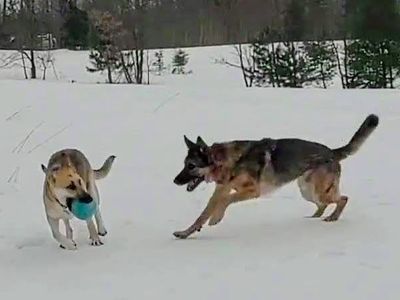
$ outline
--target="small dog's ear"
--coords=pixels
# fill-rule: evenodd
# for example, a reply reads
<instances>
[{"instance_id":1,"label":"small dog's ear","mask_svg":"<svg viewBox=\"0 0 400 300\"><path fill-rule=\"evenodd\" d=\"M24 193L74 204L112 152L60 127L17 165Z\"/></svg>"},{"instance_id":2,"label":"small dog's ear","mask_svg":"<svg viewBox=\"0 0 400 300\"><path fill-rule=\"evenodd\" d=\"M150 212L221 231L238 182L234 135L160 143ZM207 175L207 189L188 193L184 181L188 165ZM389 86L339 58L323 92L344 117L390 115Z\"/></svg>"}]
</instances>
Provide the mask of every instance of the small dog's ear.
<instances>
[{"instance_id":1,"label":"small dog's ear","mask_svg":"<svg viewBox=\"0 0 400 300\"><path fill-rule=\"evenodd\" d=\"M198 136L197 139L196 144L202 148L206 148L207 150L208 146L200 136Z\"/></svg>"},{"instance_id":2,"label":"small dog's ear","mask_svg":"<svg viewBox=\"0 0 400 300\"><path fill-rule=\"evenodd\" d=\"M196 145L196 144L189 140L186 136L185 134L184 136L184 140L189 150L190 149L191 149L195 147Z\"/></svg>"},{"instance_id":3,"label":"small dog's ear","mask_svg":"<svg viewBox=\"0 0 400 300\"><path fill-rule=\"evenodd\" d=\"M47 169L45 165L41 164L41 168L44 173L46 174L47 173Z\"/></svg>"}]
</instances>

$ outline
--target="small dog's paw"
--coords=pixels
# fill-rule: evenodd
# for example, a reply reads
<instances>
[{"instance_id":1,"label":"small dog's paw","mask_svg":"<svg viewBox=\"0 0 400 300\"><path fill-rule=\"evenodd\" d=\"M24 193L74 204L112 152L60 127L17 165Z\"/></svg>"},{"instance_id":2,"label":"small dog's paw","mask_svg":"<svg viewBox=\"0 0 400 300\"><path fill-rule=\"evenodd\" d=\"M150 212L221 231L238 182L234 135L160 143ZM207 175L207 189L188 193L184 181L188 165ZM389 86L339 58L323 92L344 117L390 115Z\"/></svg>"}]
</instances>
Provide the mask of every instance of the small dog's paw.
<instances>
[{"instance_id":1,"label":"small dog's paw","mask_svg":"<svg viewBox=\"0 0 400 300\"><path fill-rule=\"evenodd\" d=\"M91 245L94 246L99 246L103 245L103 242L99 239L91 239Z\"/></svg>"},{"instance_id":2,"label":"small dog's paw","mask_svg":"<svg viewBox=\"0 0 400 300\"><path fill-rule=\"evenodd\" d=\"M61 248L65 250L77 250L77 244L72 240L68 240L64 243L59 245L60 247Z\"/></svg>"},{"instance_id":3,"label":"small dog's paw","mask_svg":"<svg viewBox=\"0 0 400 300\"><path fill-rule=\"evenodd\" d=\"M98 234L101 236L106 236L108 232L107 231L104 227L103 229L100 230L99 228Z\"/></svg>"}]
</instances>

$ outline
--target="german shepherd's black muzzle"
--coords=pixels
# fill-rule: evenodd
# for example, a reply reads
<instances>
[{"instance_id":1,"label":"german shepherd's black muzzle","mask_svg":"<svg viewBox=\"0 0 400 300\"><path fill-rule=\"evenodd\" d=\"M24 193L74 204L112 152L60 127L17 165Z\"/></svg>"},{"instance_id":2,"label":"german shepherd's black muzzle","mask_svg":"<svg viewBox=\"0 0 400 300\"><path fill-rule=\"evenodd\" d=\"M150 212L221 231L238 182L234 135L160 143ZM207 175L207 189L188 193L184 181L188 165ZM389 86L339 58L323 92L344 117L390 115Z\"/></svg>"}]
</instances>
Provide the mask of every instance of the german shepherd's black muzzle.
<instances>
[{"instance_id":1,"label":"german shepherd's black muzzle","mask_svg":"<svg viewBox=\"0 0 400 300\"><path fill-rule=\"evenodd\" d=\"M198 177L200 176L195 176L188 173L186 169L184 169L175 177L174 182L175 184L179 185L183 185L187 184L187 186L186 188L188 192L190 192L194 190L203 180L204 182L204 176Z\"/></svg>"}]
</instances>

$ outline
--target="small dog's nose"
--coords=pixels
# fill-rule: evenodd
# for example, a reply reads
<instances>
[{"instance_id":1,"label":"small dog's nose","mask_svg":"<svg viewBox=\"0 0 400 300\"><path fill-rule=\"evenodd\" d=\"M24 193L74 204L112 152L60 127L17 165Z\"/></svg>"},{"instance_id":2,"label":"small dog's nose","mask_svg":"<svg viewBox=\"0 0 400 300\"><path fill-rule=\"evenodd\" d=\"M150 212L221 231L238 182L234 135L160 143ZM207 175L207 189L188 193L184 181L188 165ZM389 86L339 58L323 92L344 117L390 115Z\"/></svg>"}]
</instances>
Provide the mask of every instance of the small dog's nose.
<instances>
[{"instance_id":1,"label":"small dog's nose","mask_svg":"<svg viewBox=\"0 0 400 300\"><path fill-rule=\"evenodd\" d=\"M79 198L79 201L85 203L89 203L93 201L93 198L88 194L86 194Z\"/></svg>"}]
</instances>

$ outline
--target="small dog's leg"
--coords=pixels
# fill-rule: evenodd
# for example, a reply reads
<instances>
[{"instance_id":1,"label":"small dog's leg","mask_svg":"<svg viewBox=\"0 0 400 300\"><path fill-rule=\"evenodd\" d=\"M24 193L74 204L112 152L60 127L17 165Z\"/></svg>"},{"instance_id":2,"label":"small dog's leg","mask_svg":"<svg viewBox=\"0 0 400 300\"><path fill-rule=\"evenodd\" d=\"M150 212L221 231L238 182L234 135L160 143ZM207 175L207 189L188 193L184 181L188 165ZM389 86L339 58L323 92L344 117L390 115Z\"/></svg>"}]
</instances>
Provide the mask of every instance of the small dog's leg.
<instances>
[{"instance_id":1,"label":"small dog's leg","mask_svg":"<svg viewBox=\"0 0 400 300\"><path fill-rule=\"evenodd\" d=\"M327 204L315 204L317 205L317 209L313 215L308 217L309 218L318 218L322 216L324 212L327 207Z\"/></svg>"},{"instance_id":2,"label":"small dog's leg","mask_svg":"<svg viewBox=\"0 0 400 300\"><path fill-rule=\"evenodd\" d=\"M246 201L252 199L257 198L261 195L260 194L256 189L248 189L250 190L246 190L235 193L230 195L228 199L224 201L221 201L216 208L213 213L208 224L211 226L217 225L223 218L225 214L225 212L229 205L239 202Z\"/></svg>"},{"instance_id":3,"label":"small dog's leg","mask_svg":"<svg viewBox=\"0 0 400 300\"><path fill-rule=\"evenodd\" d=\"M324 219L324 221L330 222L335 221L337 221L341 214L348 201L348 197L346 196L340 196L339 200L336 203L337 206L331 215Z\"/></svg>"},{"instance_id":4,"label":"small dog's leg","mask_svg":"<svg viewBox=\"0 0 400 300\"><path fill-rule=\"evenodd\" d=\"M174 236L181 239L185 239L196 231L200 231L205 222L207 221L213 212L219 201L224 201L225 198L229 196L230 187L217 185L216 190L215 190L206 207L200 215L192 225L188 228L186 230L174 232Z\"/></svg>"},{"instance_id":5,"label":"small dog's leg","mask_svg":"<svg viewBox=\"0 0 400 300\"><path fill-rule=\"evenodd\" d=\"M71 240L73 240L73 231L71 226L70 223L69 219L63 219L64 225L65 223L66 233L66 237Z\"/></svg>"},{"instance_id":6,"label":"small dog's leg","mask_svg":"<svg viewBox=\"0 0 400 300\"><path fill-rule=\"evenodd\" d=\"M100 238L98 234L97 229L93 220L93 218L91 218L91 219L87 221L87 226L89 231L91 243L92 246L98 246L103 245L103 243Z\"/></svg>"},{"instance_id":7,"label":"small dog's leg","mask_svg":"<svg viewBox=\"0 0 400 300\"><path fill-rule=\"evenodd\" d=\"M59 219L54 219L48 216L47 219L51 229L54 239L56 239L59 243L61 248L63 248L69 250L76 250L77 248L76 244L73 240L69 239L60 233L59 228Z\"/></svg>"},{"instance_id":8,"label":"small dog's leg","mask_svg":"<svg viewBox=\"0 0 400 300\"><path fill-rule=\"evenodd\" d=\"M100 208L98 208L96 214L95 213L95 218L98 230L98 234L101 236L103 236L107 235L107 231L104 225L104 223L101 215Z\"/></svg>"},{"instance_id":9,"label":"small dog's leg","mask_svg":"<svg viewBox=\"0 0 400 300\"><path fill-rule=\"evenodd\" d=\"M98 234L101 236L105 236L107 233L107 231L104 225L104 222L101 215L100 208L100 199L98 190L96 185L93 183L90 188L90 194L94 196L93 197L97 203L98 207L95 215L95 219L97 227Z\"/></svg>"}]
</instances>

